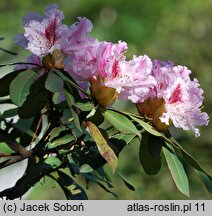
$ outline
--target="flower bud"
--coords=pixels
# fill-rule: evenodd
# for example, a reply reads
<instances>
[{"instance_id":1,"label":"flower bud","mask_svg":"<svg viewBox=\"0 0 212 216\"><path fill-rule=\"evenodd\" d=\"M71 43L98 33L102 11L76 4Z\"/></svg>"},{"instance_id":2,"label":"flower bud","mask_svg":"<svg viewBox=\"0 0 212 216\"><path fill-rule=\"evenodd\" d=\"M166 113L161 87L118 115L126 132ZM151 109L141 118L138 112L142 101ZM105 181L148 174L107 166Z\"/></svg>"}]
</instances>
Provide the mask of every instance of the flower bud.
<instances>
[{"instance_id":1,"label":"flower bud","mask_svg":"<svg viewBox=\"0 0 212 216\"><path fill-rule=\"evenodd\" d=\"M165 101L161 98L150 98L141 103L137 103L136 106L138 111L140 115L150 118L151 118L154 128L158 130L159 131L165 131L171 126L172 122L169 122L169 125L166 124L161 122L160 118L165 111L166 113L165 105Z\"/></svg>"},{"instance_id":2,"label":"flower bud","mask_svg":"<svg viewBox=\"0 0 212 216\"><path fill-rule=\"evenodd\" d=\"M48 69L54 68L59 69L63 69L64 67L64 55L61 50L56 50L51 54L49 54L44 57L42 61L44 66Z\"/></svg>"},{"instance_id":3,"label":"flower bud","mask_svg":"<svg viewBox=\"0 0 212 216\"><path fill-rule=\"evenodd\" d=\"M113 104L117 97L118 97L118 92L117 94L116 89L110 87L106 87L104 84L105 79L99 77L97 80L93 78L90 79L91 89L91 95L95 98L99 105L101 105L103 107L107 107Z\"/></svg>"}]
</instances>

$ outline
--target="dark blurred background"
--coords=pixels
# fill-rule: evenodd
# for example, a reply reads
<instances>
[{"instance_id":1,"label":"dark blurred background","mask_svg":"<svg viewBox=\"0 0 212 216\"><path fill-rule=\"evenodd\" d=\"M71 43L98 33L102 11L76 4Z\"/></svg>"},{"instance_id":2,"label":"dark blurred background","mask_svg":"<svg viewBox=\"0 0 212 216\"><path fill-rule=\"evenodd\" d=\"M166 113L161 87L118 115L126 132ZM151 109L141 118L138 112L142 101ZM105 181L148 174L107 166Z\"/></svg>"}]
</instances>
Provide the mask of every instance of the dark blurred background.
<instances>
[{"instance_id":1,"label":"dark blurred background","mask_svg":"<svg viewBox=\"0 0 212 216\"><path fill-rule=\"evenodd\" d=\"M185 65L192 70L192 77L197 77L204 91L204 110L211 116L212 98L211 94L212 74L212 0L197 0L193 1L187 0L180 0L176 1L164 0L157 1L153 0L132 0L128 1L124 0L57 0L53 1L47 0L14 0L10 1L6 0L0 0L0 36L6 39L0 42L0 47L13 51L18 52L19 55L9 59L7 54L0 52L0 63L24 60L30 53L20 48L13 43L13 37L18 33L23 32L22 22L22 18L27 12L34 11L43 13L45 6L51 3L57 3L65 15L65 22L68 26L77 21L77 16L84 16L90 19L93 23L94 27L91 35L96 37L100 40L105 40L115 42L122 39L128 43L129 50L127 55L130 59L134 54L139 55L147 54L151 58L155 58L166 61L173 60L176 64ZM112 191L118 194L118 199L189 199L178 191L170 176L167 166L163 166L159 174L155 176L147 176L143 171L138 160L138 145L136 143L126 147L120 157L119 164L119 169L125 176L135 187L136 191L130 191L116 174L111 176L114 187ZM211 125L209 122L209 126L200 128L201 135L199 138L195 138L193 133L180 130L175 130L172 132L185 149L189 152L212 174L212 140ZM62 192L52 180L46 178L36 185L24 198L27 199L63 199L65 198ZM187 168L190 184L190 199L211 199L212 197L206 190L192 169ZM87 191L90 199L116 199L112 195L104 191L96 185L91 185Z\"/></svg>"}]
</instances>

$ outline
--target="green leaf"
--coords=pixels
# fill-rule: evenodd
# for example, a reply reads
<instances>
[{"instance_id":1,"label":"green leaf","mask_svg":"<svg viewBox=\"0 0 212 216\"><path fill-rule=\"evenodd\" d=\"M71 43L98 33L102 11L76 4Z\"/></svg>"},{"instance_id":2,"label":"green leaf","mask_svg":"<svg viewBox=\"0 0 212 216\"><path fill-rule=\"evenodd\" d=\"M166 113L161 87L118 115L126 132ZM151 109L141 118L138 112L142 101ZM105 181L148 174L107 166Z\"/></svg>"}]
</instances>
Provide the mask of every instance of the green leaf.
<instances>
[{"instance_id":1,"label":"green leaf","mask_svg":"<svg viewBox=\"0 0 212 216\"><path fill-rule=\"evenodd\" d=\"M33 82L37 76L37 75L34 71L30 70L27 70L17 75L15 79L14 78L10 85L10 97L13 103L20 107L21 106L22 106L28 95L30 91L30 88Z\"/></svg>"},{"instance_id":2,"label":"green leaf","mask_svg":"<svg viewBox=\"0 0 212 216\"><path fill-rule=\"evenodd\" d=\"M68 91L64 90L64 94L67 101L70 107L71 106L75 104L75 100L73 96L74 95L71 95Z\"/></svg>"},{"instance_id":3,"label":"green leaf","mask_svg":"<svg viewBox=\"0 0 212 216\"><path fill-rule=\"evenodd\" d=\"M180 151L184 159L189 165L193 167L200 178L203 182L203 183L209 191L210 192L212 192L211 188L212 183L212 179L211 175L209 175L207 171L204 170L201 166L196 160L196 159L183 149L177 141L173 138L171 138L170 141L175 143L173 144L173 148L174 146L175 150Z\"/></svg>"},{"instance_id":4,"label":"green leaf","mask_svg":"<svg viewBox=\"0 0 212 216\"><path fill-rule=\"evenodd\" d=\"M98 108L98 106L94 107L92 107L94 108L90 111L86 117L88 119L94 116Z\"/></svg>"},{"instance_id":5,"label":"green leaf","mask_svg":"<svg viewBox=\"0 0 212 216\"><path fill-rule=\"evenodd\" d=\"M64 192L68 200L86 200L88 199L86 194L82 187L79 186L70 176L63 172L58 170L49 175L52 178L58 183Z\"/></svg>"},{"instance_id":6,"label":"green leaf","mask_svg":"<svg viewBox=\"0 0 212 216\"><path fill-rule=\"evenodd\" d=\"M135 191L135 189L133 185L126 180L126 179L120 171L118 171L118 174L121 178L125 184L130 190Z\"/></svg>"},{"instance_id":7,"label":"green leaf","mask_svg":"<svg viewBox=\"0 0 212 216\"><path fill-rule=\"evenodd\" d=\"M12 103L10 99L4 98L6 99L2 98L4 99L0 98L0 104L11 103Z\"/></svg>"},{"instance_id":8,"label":"green leaf","mask_svg":"<svg viewBox=\"0 0 212 216\"><path fill-rule=\"evenodd\" d=\"M83 111L90 111L94 108L94 104L90 101L86 101L82 102L78 102L73 105Z\"/></svg>"},{"instance_id":9,"label":"green leaf","mask_svg":"<svg viewBox=\"0 0 212 216\"><path fill-rule=\"evenodd\" d=\"M103 114L104 117L117 129L121 132L127 134L135 134L141 137L141 135L140 133L132 122L127 118L123 115L111 110L106 110Z\"/></svg>"},{"instance_id":10,"label":"green leaf","mask_svg":"<svg viewBox=\"0 0 212 216\"><path fill-rule=\"evenodd\" d=\"M54 72L52 71L51 70L48 74L45 84L45 88L48 90L52 92L58 92L62 91L64 84L63 80Z\"/></svg>"},{"instance_id":11,"label":"green leaf","mask_svg":"<svg viewBox=\"0 0 212 216\"><path fill-rule=\"evenodd\" d=\"M37 137L37 135L36 137L34 133L30 128L31 124L32 126L33 118L29 119L19 119L17 123L11 123L13 126L15 128L21 131L22 131L23 135L24 133L30 136L31 137L35 136L36 139Z\"/></svg>"},{"instance_id":12,"label":"green leaf","mask_svg":"<svg viewBox=\"0 0 212 216\"><path fill-rule=\"evenodd\" d=\"M21 120L24 124L24 126L26 129L27 132L28 130L33 132L33 136L29 135L26 133L25 132L20 135L20 144L25 147L31 144L31 143L33 139L35 143L40 140L39 137L36 136L39 135L42 129L41 119L41 115L36 115L36 116L29 119L19 119L20 122ZM23 121L27 120L26 121L26 122Z\"/></svg>"},{"instance_id":13,"label":"green leaf","mask_svg":"<svg viewBox=\"0 0 212 216\"><path fill-rule=\"evenodd\" d=\"M0 116L0 119L3 119L13 117L17 115L18 115L18 108L13 108L8 110L7 110L3 112L2 116Z\"/></svg>"},{"instance_id":14,"label":"green leaf","mask_svg":"<svg viewBox=\"0 0 212 216\"><path fill-rule=\"evenodd\" d=\"M54 139L53 143L52 141L50 145L52 148L52 146L61 145L68 143L74 140L74 137L70 134L68 134L64 136L57 139Z\"/></svg>"},{"instance_id":15,"label":"green leaf","mask_svg":"<svg viewBox=\"0 0 212 216\"><path fill-rule=\"evenodd\" d=\"M66 129L64 125L64 127L60 126L62 127L56 127L53 129L52 130L49 135L49 141L51 141L55 138L59 136L60 133Z\"/></svg>"},{"instance_id":16,"label":"green leaf","mask_svg":"<svg viewBox=\"0 0 212 216\"><path fill-rule=\"evenodd\" d=\"M92 121L91 122L98 126L102 124L104 121L104 116L102 114L102 110L97 106L95 107L94 107L86 117L88 121Z\"/></svg>"},{"instance_id":17,"label":"green leaf","mask_svg":"<svg viewBox=\"0 0 212 216\"><path fill-rule=\"evenodd\" d=\"M80 168L80 173L89 173L94 171L92 167L91 166L87 164L83 164Z\"/></svg>"},{"instance_id":18,"label":"green leaf","mask_svg":"<svg viewBox=\"0 0 212 216\"><path fill-rule=\"evenodd\" d=\"M128 144L134 139L136 135L132 134L124 134L120 133L118 134L117 134L111 137L113 137L114 138L123 140Z\"/></svg>"},{"instance_id":19,"label":"green leaf","mask_svg":"<svg viewBox=\"0 0 212 216\"><path fill-rule=\"evenodd\" d=\"M144 133L142 137L142 140L140 145L139 154L140 163L141 163L145 172L149 175L156 175L160 170L161 166L161 162L160 151L163 144L163 142L156 137L155 137L148 133ZM154 150L157 149L157 151Z\"/></svg>"},{"instance_id":20,"label":"green leaf","mask_svg":"<svg viewBox=\"0 0 212 216\"><path fill-rule=\"evenodd\" d=\"M164 137L161 133L154 129L151 125L147 123L142 120L130 115L131 118L142 126L146 131L155 136Z\"/></svg>"},{"instance_id":21,"label":"green leaf","mask_svg":"<svg viewBox=\"0 0 212 216\"><path fill-rule=\"evenodd\" d=\"M10 85L13 79L14 79L18 76L17 75L24 71L26 70L19 70L11 72L0 79L0 97L3 97L9 95L9 91Z\"/></svg>"},{"instance_id":22,"label":"green leaf","mask_svg":"<svg viewBox=\"0 0 212 216\"><path fill-rule=\"evenodd\" d=\"M93 138L102 157L108 162L111 167L113 172L115 172L117 166L118 160L118 159L115 153L110 146L98 128L98 127L91 122L87 122L88 127L91 135Z\"/></svg>"},{"instance_id":23,"label":"green leaf","mask_svg":"<svg viewBox=\"0 0 212 216\"><path fill-rule=\"evenodd\" d=\"M27 96L26 100L22 106L20 107L18 111L20 118L30 118L36 115L44 108L47 103L48 99L48 90L45 89L44 86L46 78L46 74L44 75L32 84L29 95Z\"/></svg>"},{"instance_id":24,"label":"green leaf","mask_svg":"<svg viewBox=\"0 0 212 216\"><path fill-rule=\"evenodd\" d=\"M55 71L58 76L63 80L66 82L67 82L76 89L80 91L86 95L87 97L91 97L90 96L84 89L79 86L76 82L70 75L71 74L69 74L65 71L62 72L58 70L56 71Z\"/></svg>"},{"instance_id":25,"label":"green leaf","mask_svg":"<svg viewBox=\"0 0 212 216\"><path fill-rule=\"evenodd\" d=\"M74 120L74 122L79 131L82 131L80 124L79 118L77 113L75 111L72 106L73 106L74 100L74 99L65 89L64 94L66 99L68 103L72 116Z\"/></svg>"},{"instance_id":26,"label":"green leaf","mask_svg":"<svg viewBox=\"0 0 212 216\"><path fill-rule=\"evenodd\" d=\"M207 189L211 194L212 192L212 181L210 177L208 175L201 171L197 170L195 170L197 174L200 178Z\"/></svg>"},{"instance_id":27,"label":"green leaf","mask_svg":"<svg viewBox=\"0 0 212 216\"><path fill-rule=\"evenodd\" d=\"M82 132L82 130L80 124L79 116L78 115L72 107L70 107L70 109L72 116L74 120L74 122L78 130Z\"/></svg>"},{"instance_id":28,"label":"green leaf","mask_svg":"<svg viewBox=\"0 0 212 216\"><path fill-rule=\"evenodd\" d=\"M194 168L205 173L211 178L212 178L201 166L196 160L193 156L191 156L188 152L184 150L180 144L173 138L172 139L171 137L170 142L174 144L173 146L176 150L181 152L182 155L188 164L192 166Z\"/></svg>"},{"instance_id":29,"label":"green leaf","mask_svg":"<svg viewBox=\"0 0 212 216\"><path fill-rule=\"evenodd\" d=\"M163 148L163 152L165 157L170 171L173 179L177 187L181 192L187 196L189 196L189 188L188 179L182 163L177 156L172 146L167 143L166 142L168 149L164 147Z\"/></svg>"}]
</instances>

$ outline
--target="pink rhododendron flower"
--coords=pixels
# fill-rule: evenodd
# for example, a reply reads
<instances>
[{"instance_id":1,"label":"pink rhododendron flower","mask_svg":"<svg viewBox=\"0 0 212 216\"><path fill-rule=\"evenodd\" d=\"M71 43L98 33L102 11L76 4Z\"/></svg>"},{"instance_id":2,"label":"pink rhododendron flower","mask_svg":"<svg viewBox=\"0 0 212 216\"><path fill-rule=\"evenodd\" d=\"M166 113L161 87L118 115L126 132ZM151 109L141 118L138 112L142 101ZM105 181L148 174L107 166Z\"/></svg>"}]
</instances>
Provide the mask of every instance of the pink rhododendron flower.
<instances>
[{"instance_id":1,"label":"pink rhododendron flower","mask_svg":"<svg viewBox=\"0 0 212 216\"><path fill-rule=\"evenodd\" d=\"M77 79L82 81L86 80L88 81L92 78L97 80L100 76L102 78L100 79L105 79L110 76L110 72L108 69L113 63L113 61L118 61L122 58L124 58L123 52L127 49L127 46L125 42L119 42L118 44L114 44L109 42L98 42L97 40L93 40L92 42L86 44L83 50L80 45L79 48L75 50L71 56L69 61L65 65L65 70L67 70L71 75Z\"/></svg>"},{"instance_id":2,"label":"pink rhododendron flower","mask_svg":"<svg viewBox=\"0 0 212 216\"><path fill-rule=\"evenodd\" d=\"M73 52L83 51L81 50L84 48L86 48L90 46L94 46L94 45L97 40L88 36L88 35L92 30L93 26L91 21L89 19L82 17L78 17L78 19L79 21L71 25L69 31L67 32L68 36L63 46L63 49L64 53L69 54L73 54Z\"/></svg>"},{"instance_id":3,"label":"pink rhododendron flower","mask_svg":"<svg viewBox=\"0 0 212 216\"><path fill-rule=\"evenodd\" d=\"M24 17L23 22L24 27L25 31L24 33L16 36L14 41L18 44L29 50L34 54L38 56L42 57L52 52L57 49L60 49L65 40L66 40L67 34L64 33L68 31L68 26L62 24L61 22L64 17L63 12L61 12L56 4L52 4L47 7L44 16L34 13L30 13Z\"/></svg>"},{"instance_id":4,"label":"pink rhododendron flower","mask_svg":"<svg viewBox=\"0 0 212 216\"><path fill-rule=\"evenodd\" d=\"M192 130L196 136L200 136L199 131L195 126L208 125L208 116L205 112L201 112L201 108L203 100L203 91L200 87L197 79L191 80L189 76L191 72L187 67L183 66L174 66L172 62L161 62L157 60L154 60L152 74L156 81L156 85L150 91L149 97L147 99L144 103L137 104L138 109L141 114L149 116L153 119L153 125L159 130L166 130L169 125L173 124L175 127L182 128L185 130ZM146 109L148 106L152 106L153 108ZM149 112L149 110L153 110L153 112ZM142 93L140 97L142 98Z\"/></svg>"},{"instance_id":5,"label":"pink rhododendron flower","mask_svg":"<svg viewBox=\"0 0 212 216\"><path fill-rule=\"evenodd\" d=\"M97 50L99 46L99 43L97 39L92 38L88 36L89 32L92 30L93 26L90 20L86 19L87 18L78 17L79 21L75 23L70 27L68 39L67 39L62 48L62 49L66 56L65 55L64 64L64 69L68 72L77 80L84 81L84 80L88 80L93 76L96 71L96 60Z\"/></svg>"},{"instance_id":6,"label":"pink rhododendron flower","mask_svg":"<svg viewBox=\"0 0 212 216\"><path fill-rule=\"evenodd\" d=\"M65 70L70 73L70 75L77 80L83 81L87 80L88 81L91 77L95 76L97 69L97 62L96 58L97 52L99 46L99 42L98 41L94 41L96 42L91 43L85 47L77 50L77 49L70 54L66 56L65 60L64 65Z\"/></svg>"},{"instance_id":7,"label":"pink rhododendron flower","mask_svg":"<svg viewBox=\"0 0 212 216\"><path fill-rule=\"evenodd\" d=\"M99 77L106 78L107 80L112 76L116 76L117 73L119 73L119 62L125 60L124 52L128 49L126 42L119 41L117 44L114 44L110 42L101 42L97 51L97 57L96 55L97 63L97 72L96 77L101 76Z\"/></svg>"},{"instance_id":8,"label":"pink rhododendron flower","mask_svg":"<svg viewBox=\"0 0 212 216\"><path fill-rule=\"evenodd\" d=\"M182 128L185 130L192 130L196 136L200 136L199 129L195 128L195 126L208 125L208 116L205 112L201 112L201 108L203 100L203 90L199 86L198 80L194 79L193 81L184 79L180 77L173 81L172 85L169 86L164 93L163 97L165 101L165 108L166 110L160 118L160 120L168 125L170 120L172 121L175 127Z\"/></svg>"},{"instance_id":9,"label":"pink rhododendron flower","mask_svg":"<svg viewBox=\"0 0 212 216\"><path fill-rule=\"evenodd\" d=\"M149 57L145 55L143 56L137 56L139 57L134 56L132 60L128 61L124 60L120 61L114 61L112 65L109 69L110 73L109 72L110 76L107 79L106 86L115 88L118 93L120 94L119 98L126 100L130 100L135 103L144 101L148 95L150 91L151 88L157 83L151 74L152 67L152 63Z\"/></svg>"}]
</instances>

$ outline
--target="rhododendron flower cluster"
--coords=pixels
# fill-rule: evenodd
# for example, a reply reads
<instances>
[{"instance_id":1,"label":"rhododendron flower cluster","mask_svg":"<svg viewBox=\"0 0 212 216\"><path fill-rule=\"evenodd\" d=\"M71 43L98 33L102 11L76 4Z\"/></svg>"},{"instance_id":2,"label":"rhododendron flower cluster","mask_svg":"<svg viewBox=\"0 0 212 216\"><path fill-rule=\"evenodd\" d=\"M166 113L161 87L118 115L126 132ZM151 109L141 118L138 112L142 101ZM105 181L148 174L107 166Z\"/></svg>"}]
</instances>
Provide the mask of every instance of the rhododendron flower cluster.
<instances>
[{"instance_id":1,"label":"rhododendron flower cluster","mask_svg":"<svg viewBox=\"0 0 212 216\"><path fill-rule=\"evenodd\" d=\"M62 23L64 16L55 4L47 7L44 16L34 13L30 13L23 19L24 33L16 36L15 42L31 52L35 56L28 61L32 62L35 61L35 63L42 62L46 68L50 69L55 68L63 69L69 73L77 82L88 82L91 94L98 104L104 107L111 106L116 99L129 100L136 104L140 114L149 118L156 129L160 131L164 131L173 124L176 127L194 131L195 135L199 137L199 131L195 126L207 125L208 121L208 116L205 112L201 112L201 108L203 100L203 91L199 86L197 79L191 80L190 76L191 72L189 69L183 66L176 66L171 62L162 62L158 60L151 60L147 55L135 56L130 60L126 59L125 54L127 47L126 42L120 41L116 43L100 41L87 35L93 28L91 21L85 18L79 17L79 21L69 27Z\"/></svg>"},{"instance_id":2,"label":"rhododendron flower cluster","mask_svg":"<svg viewBox=\"0 0 212 216\"><path fill-rule=\"evenodd\" d=\"M153 63L152 75L156 81L156 85L151 90L151 92L146 100L141 102L137 104L138 109L141 114L146 115L153 118L153 124L157 129L162 131L172 124L176 127L194 131L195 135L199 137L199 130L194 126L203 125L207 125L208 121L208 116L205 112L201 112L201 107L203 99L203 90L199 86L198 79L191 80L189 76L191 72L187 67L183 66L176 66L171 62L162 62L158 60L154 60ZM152 109L148 109L148 107L152 107Z\"/></svg>"}]
</instances>

